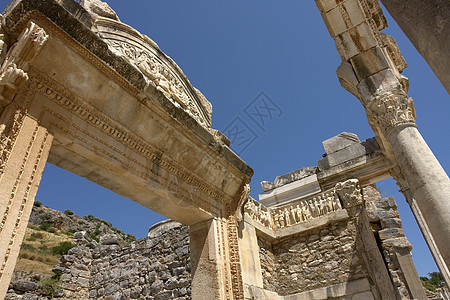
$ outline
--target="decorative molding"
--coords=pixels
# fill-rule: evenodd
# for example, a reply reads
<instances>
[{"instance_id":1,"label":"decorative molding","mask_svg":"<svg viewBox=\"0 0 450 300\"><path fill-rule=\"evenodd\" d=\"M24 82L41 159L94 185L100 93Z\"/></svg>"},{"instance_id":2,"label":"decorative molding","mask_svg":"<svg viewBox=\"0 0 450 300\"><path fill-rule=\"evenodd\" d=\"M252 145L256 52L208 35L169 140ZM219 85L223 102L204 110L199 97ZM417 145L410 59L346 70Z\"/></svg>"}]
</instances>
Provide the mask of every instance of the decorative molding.
<instances>
[{"instance_id":1,"label":"decorative molding","mask_svg":"<svg viewBox=\"0 0 450 300\"><path fill-rule=\"evenodd\" d=\"M14 96L19 89L24 86L28 79L28 75L14 63L5 63L0 71L0 105L6 106L11 102Z\"/></svg>"},{"instance_id":2,"label":"decorative molding","mask_svg":"<svg viewBox=\"0 0 450 300\"><path fill-rule=\"evenodd\" d=\"M50 79L35 69L30 69L30 86L42 95L56 103L123 145L130 149L136 154L159 165L162 168L188 184L197 188L209 198L225 205L232 202L232 198L228 196L216 188L205 182L182 166L148 144L144 140L128 130L123 126L112 120L71 93L67 90L61 87ZM143 168L146 172L139 171L134 167L115 156L110 158L118 160L139 175L147 179L155 179L149 174L152 174L147 165L142 164L139 160L98 139L98 137L87 132L71 121L67 120L70 125L98 141L122 156ZM202 200L209 205L197 203L208 211L216 208L213 201ZM190 196L192 193L180 185L176 184L180 188L185 190L185 194L184 198L194 201ZM174 183L168 176L165 180ZM112 156L109 152L104 155ZM164 175L158 174L160 177Z\"/></svg>"},{"instance_id":3,"label":"decorative molding","mask_svg":"<svg viewBox=\"0 0 450 300\"><path fill-rule=\"evenodd\" d=\"M17 177L10 195L0 226L0 233L2 232L9 216L9 213L11 209L12 203L16 197L18 188L21 182L26 181L26 187L21 200L21 204L15 221L13 231L12 231L4 258L0 267L0 281L3 276L11 250L15 242L15 238L18 232L20 223L21 222L25 207L29 202L35 200L29 198L29 194L34 182L37 170L41 161L49 135L47 131L45 133L39 146L39 149L29 178L23 178L23 176L27 162L33 147L36 147L35 143L38 131L41 127L37 122L29 142Z\"/></svg>"},{"instance_id":4,"label":"decorative molding","mask_svg":"<svg viewBox=\"0 0 450 300\"><path fill-rule=\"evenodd\" d=\"M242 276L241 263L239 252L238 236L238 232L237 228L238 226L236 218L234 216L230 216L227 221L228 241L228 246L230 258L230 265L231 281L233 297L232 300L244 300L244 293Z\"/></svg>"},{"instance_id":5,"label":"decorative molding","mask_svg":"<svg viewBox=\"0 0 450 300\"><path fill-rule=\"evenodd\" d=\"M38 23L44 27L49 28L51 32L63 41L91 63L133 95L138 96L140 93L140 89L121 75L103 60L93 53L63 30L45 16L36 10L29 10L22 14L17 22L16 19L14 24L9 24L12 22L8 22L8 31L16 33L21 28L30 20L32 20Z\"/></svg>"},{"instance_id":6,"label":"decorative molding","mask_svg":"<svg viewBox=\"0 0 450 300\"><path fill-rule=\"evenodd\" d=\"M198 122L205 127L211 127L210 115L201 108L205 99L201 99L199 94L194 91L194 93L190 93L185 83L170 66L170 62L164 59L164 55L157 55L139 43L134 44L129 41L124 41L116 39L120 37L111 37L113 32L101 33L102 38L109 46L112 51L118 55L124 58L139 69L156 87L161 92L175 105L182 108ZM113 22L111 19L107 21Z\"/></svg>"},{"instance_id":7,"label":"decorative molding","mask_svg":"<svg viewBox=\"0 0 450 300\"><path fill-rule=\"evenodd\" d=\"M369 122L376 126L387 139L395 129L400 126L416 126L415 121L416 117L415 110L412 98L410 98L402 91L394 91L385 93L377 97L366 106L366 110Z\"/></svg>"},{"instance_id":8,"label":"decorative molding","mask_svg":"<svg viewBox=\"0 0 450 300\"><path fill-rule=\"evenodd\" d=\"M48 38L48 34L41 27L30 21L27 26L20 35L17 42L7 53L0 70L0 104L4 106L8 105L12 100L17 91L24 86L28 79L28 75L22 68L34 59L42 48Z\"/></svg>"},{"instance_id":9,"label":"decorative molding","mask_svg":"<svg viewBox=\"0 0 450 300\"><path fill-rule=\"evenodd\" d=\"M382 33L383 43L384 47L385 47L387 52L393 63L399 72L402 72L406 67L407 69L407 64L404 58L401 53L397 43L396 42L394 38L386 34Z\"/></svg>"}]
</instances>

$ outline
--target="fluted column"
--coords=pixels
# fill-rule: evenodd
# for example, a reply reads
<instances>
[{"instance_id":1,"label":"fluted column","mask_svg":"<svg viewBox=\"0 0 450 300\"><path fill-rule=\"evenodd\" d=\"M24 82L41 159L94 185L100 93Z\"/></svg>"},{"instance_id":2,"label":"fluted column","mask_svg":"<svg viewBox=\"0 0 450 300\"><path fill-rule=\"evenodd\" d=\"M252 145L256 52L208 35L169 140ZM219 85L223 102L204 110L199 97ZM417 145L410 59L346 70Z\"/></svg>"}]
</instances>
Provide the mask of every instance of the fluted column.
<instances>
[{"instance_id":1,"label":"fluted column","mask_svg":"<svg viewBox=\"0 0 450 300\"><path fill-rule=\"evenodd\" d=\"M391 159L393 174L399 170L410 189L419 209L414 212L419 222L422 216L431 235L424 235L430 244L436 245L447 267L450 265L450 249L447 245L450 241L450 180L419 132L415 121L416 117L413 100L407 96L409 85L408 79L400 74L406 64L393 38L380 32L388 25L377 0L349 0L343 1L315 0L329 31L335 41L336 47L342 59L342 63L336 71L342 86L358 98L365 108L369 122L386 157Z\"/></svg>"}]
</instances>

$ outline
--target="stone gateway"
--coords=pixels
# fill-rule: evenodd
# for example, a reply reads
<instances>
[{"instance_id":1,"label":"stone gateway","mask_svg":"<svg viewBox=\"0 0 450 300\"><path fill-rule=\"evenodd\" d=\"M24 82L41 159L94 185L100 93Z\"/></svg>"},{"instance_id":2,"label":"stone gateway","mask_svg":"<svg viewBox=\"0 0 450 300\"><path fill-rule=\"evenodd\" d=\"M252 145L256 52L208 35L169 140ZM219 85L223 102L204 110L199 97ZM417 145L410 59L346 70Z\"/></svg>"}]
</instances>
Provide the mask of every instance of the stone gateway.
<instances>
[{"instance_id":1,"label":"stone gateway","mask_svg":"<svg viewBox=\"0 0 450 300\"><path fill-rule=\"evenodd\" d=\"M211 126L212 105L189 81L175 62L163 53L150 38L121 22L115 12L104 2L96 0L13 0L1 14L0 49L0 293L0 299L6 295L44 167L47 161L92 181L189 227L189 246L174 248L185 261L189 258L189 271L183 265L171 266L169 271L156 275L161 286L155 287L149 299L363 299L426 299L411 257L411 246L404 236L394 198L382 199L373 186L378 181L391 176L397 180L419 223L442 273L448 281L450 222L450 182L448 177L417 131L413 101L407 96L408 80L400 74L406 64L393 38L381 33L386 24L378 0L316 1L343 61L337 72L342 85L362 102L376 137L362 142L352 133L343 133L322 143L328 156L318 162L318 166L305 168L279 177L273 182L264 182L259 202L250 197L249 183L254 171L230 149L230 140ZM68 293L65 298L115 299L117 285L113 280L103 287L94 279L104 276L101 266L115 267L98 260L102 254L98 251L86 253L92 261L83 268L90 281L83 279L85 296ZM141 291L153 289L143 274L143 282L134 282L124 297L139 296ZM190 272L191 279L179 286L186 272ZM149 245L142 243L135 245L144 253ZM188 228L176 225L172 229L186 233ZM185 289L189 284L193 287L190 296Z\"/></svg>"}]
</instances>

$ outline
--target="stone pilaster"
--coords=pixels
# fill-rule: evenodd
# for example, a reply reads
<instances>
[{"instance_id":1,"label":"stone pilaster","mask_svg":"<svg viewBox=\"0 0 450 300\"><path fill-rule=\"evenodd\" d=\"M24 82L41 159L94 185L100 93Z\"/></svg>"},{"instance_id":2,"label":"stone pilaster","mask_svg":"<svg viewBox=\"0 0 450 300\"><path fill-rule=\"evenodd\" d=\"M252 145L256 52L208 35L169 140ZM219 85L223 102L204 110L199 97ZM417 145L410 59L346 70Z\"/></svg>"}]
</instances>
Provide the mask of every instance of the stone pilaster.
<instances>
[{"instance_id":1,"label":"stone pilaster","mask_svg":"<svg viewBox=\"0 0 450 300\"><path fill-rule=\"evenodd\" d=\"M14 45L6 54L2 53L2 63L0 70L0 206L0 298L4 297L8 288L28 222L36 194L51 145L53 137L35 116L40 114L35 113L33 118L29 112L31 110L34 93L27 85L28 77L27 71L29 64L36 56L46 41L48 36L44 30L31 21L27 26ZM6 50L3 44L2 50Z\"/></svg>"},{"instance_id":2,"label":"stone pilaster","mask_svg":"<svg viewBox=\"0 0 450 300\"><path fill-rule=\"evenodd\" d=\"M435 244L439 250L446 265L450 265L450 251L447 245L450 238L450 201L450 180L418 131L415 121L416 116L412 99L407 96L409 85L407 78L400 74L406 64L393 38L380 32L387 24L377 0L356 0L338 1L316 0L318 6L343 62L337 71L341 85L358 98L366 109L368 120L375 133L384 154L391 160L392 168L398 167L411 191L417 205L416 218L421 219L417 215L423 216L423 221L431 234L425 236L429 244Z\"/></svg>"},{"instance_id":3,"label":"stone pilaster","mask_svg":"<svg viewBox=\"0 0 450 300\"><path fill-rule=\"evenodd\" d=\"M52 137L44 127L40 126L38 121L23 113L17 105L10 105L3 113L0 124L3 128L1 135L2 145L1 149L0 192L0 214L1 218L0 229L0 298L4 297L8 287L26 229L36 194L52 141Z\"/></svg>"},{"instance_id":4,"label":"stone pilaster","mask_svg":"<svg viewBox=\"0 0 450 300\"><path fill-rule=\"evenodd\" d=\"M241 272L237 231L237 224L233 216L228 219L215 218L195 225L190 227L190 248L192 269L192 298L204 300L223 299L244 299L242 277Z\"/></svg>"}]
</instances>

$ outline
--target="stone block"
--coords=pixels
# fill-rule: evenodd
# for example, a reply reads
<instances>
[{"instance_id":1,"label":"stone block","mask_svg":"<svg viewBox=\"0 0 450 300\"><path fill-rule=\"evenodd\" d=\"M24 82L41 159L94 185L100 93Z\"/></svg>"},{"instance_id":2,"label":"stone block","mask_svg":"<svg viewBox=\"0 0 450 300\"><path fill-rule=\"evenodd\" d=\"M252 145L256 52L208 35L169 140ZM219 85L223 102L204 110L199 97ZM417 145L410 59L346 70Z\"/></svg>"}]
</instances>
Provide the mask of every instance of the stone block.
<instances>
[{"instance_id":1,"label":"stone block","mask_svg":"<svg viewBox=\"0 0 450 300\"><path fill-rule=\"evenodd\" d=\"M348 147L354 144L360 143L360 141L357 135L353 133L345 132L343 132L338 135L328 139L322 142L324 149L327 154L330 154L338 151Z\"/></svg>"},{"instance_id":2,"label":"stone block","mask_svg":"<svg viewBox=\"0 0 450 300\"><path fill-rule=\"evenodd\" d=\"M334 8L338 5L338 2L335 0L317 0L315 1L317 6L321 12L327 12Z\"/></svg>"},{"instance_id":3,"label":"stone block","mask_svg":"<svg viewBox=\"0 0 450 300\"><path fill-rule=\"evenodd\" d=\"M336 36L361 23L365 20L365 16L361 7L359 1L353 0L347 0L342 2L337 6L329 11L324 13L325 17L324 19L326 23L332 37L336 37Z\"/></svg>"},{"instance_id":4,"label":"stone block","mask_svg":"<svg viewBox=\"0 0 450 300\"><path fill-rule=\"evenodd\" d=\"M380 91L402 90L402 87L399 81L391 69L384 69L379 72L368 77L360 81L357 88L361 96L359 99L362 103L365 106L377 96Z\"/></svg>"},{"instance_id":5,"label":"stone block","mask_svg":"<svg viewBox=\"0 0 450 300\"><path fill-rule=\"evenodd\" d=\"M374 151L372 149L367 147L365 143L357 143L335 152L327 155L326 157L322 159L317 162L320 170L322 171L341 164L354 160L360 157L364 156Z\"/></svg>"},{"instance_id":6,"label":"stone block","mask_svg":"<svg viewBox=\"0 0 450 300\"><path fill-rule=\"evenodd\" d=\"M386 219L382 219L381 221L381 225L383 229L392 228L402 228L402 223L401 219L397 218L390 218Z\"/></svg>"},{"instance_id":7,"label":"stone block","mask_svg":"<svg viewBox=\"0 0 450 300\"><path fill-rule=\"evenodd\" d=\"M375 210L369 210L367 211L368 219L371 221L378 221L384 219L392 218L396 218L398 215L392 210L388 210L379 209Z\"/></svg>"},{"instance_id":8,"label":"stone block","mask_svg":"<svg viewBox=\"0 0 450 300\"><path fill-rule=\"evenodd\" d=\"M154 297L154 300L167 300L172 299L172 291L166 291L162 292L158 294Z\"/></svg>"},{"instance_id":9,"label":"stone block","mask_svg":"<svg viewBox=\"0 0 450 300\"><path fill-rule=\"evenodd\" d=\"M380 200L374 202L375 206L382 209L397 208L397 203L396 205L395 199L393 196L389 196L391 197L384 198Z\"/></svg>"},{"instance_id":10,"label":"stone block","mask_svg":"<svg viewBox=\"0 0 450 300\"><path fill-rule=\"evenodd\" d=\"M372 292L368 291L366 292L356 294L351 297L351 300L374 300L374 298Z\"/></svg>"},{"instance_id":11,"label":"stone block","mask_svg":"<svg viewBox=\"0 0 450 300\"><path fill-rule=\"evenodd\" d=\"M403 248L407 249L412 250L412 246L406 237L396 237L398 238L393 238L387 239L382 241L383 247L390 247Z\"/></svg>"},{"instance_id":12,"label":"stone block","mask_svg":"<svg viewBox=\"0 0 450 300\"><path fill-rule=\"evenodd\" d=\"M121 242L122 241L120 237L114 234L107 234L100 237L100 244L103 245L119 245Z\"/></svg>"},{"instance_id":13,"label":"stone block","mask_svg":"<svg viewBox=\"0 0 450 300\"><path fill-rule=\"evenodd\" d=\"M336 47L343 60L346 61L355 56L369 49L378 45L378 42L374 35L368 22L369 21L365 21L360 24L340 34L335 37L335 41Z\"/></svg>"},{"instance_id":14,"label":"stone block","mask_svg":"<svg viewBox=\"0 0 450 300\"><path fill-rule=\"evenodd\" d=\"M13 287L16 290L23 292L28 292L33 291L37 288L37 284L31 281L23 280L18 280L14 282Z\"/></svg>"},{"instance_id":15,"label":"stone block","mask_svg":"<svg viewBox=\"0 0 450 300\"><path fill-rule=\"evenodd\" d=\"M370 76L390 67L389 60L383 50L378 46L376 46L351 58L350 62L352 65L359 82Z\"/></svg>"},{"instance_id":16,"label":"stone block","mask_svg":"<svg viewBox=\"0 0 450 300\"><path fill-rule=\"evenodd\" d=\"M379 236L381 240L385 240L387 239L400 237L404 237L404 234L403 229L399 228L387 228L389 229L384 229L379 231Z\"/></svg>"}]
</instances>

